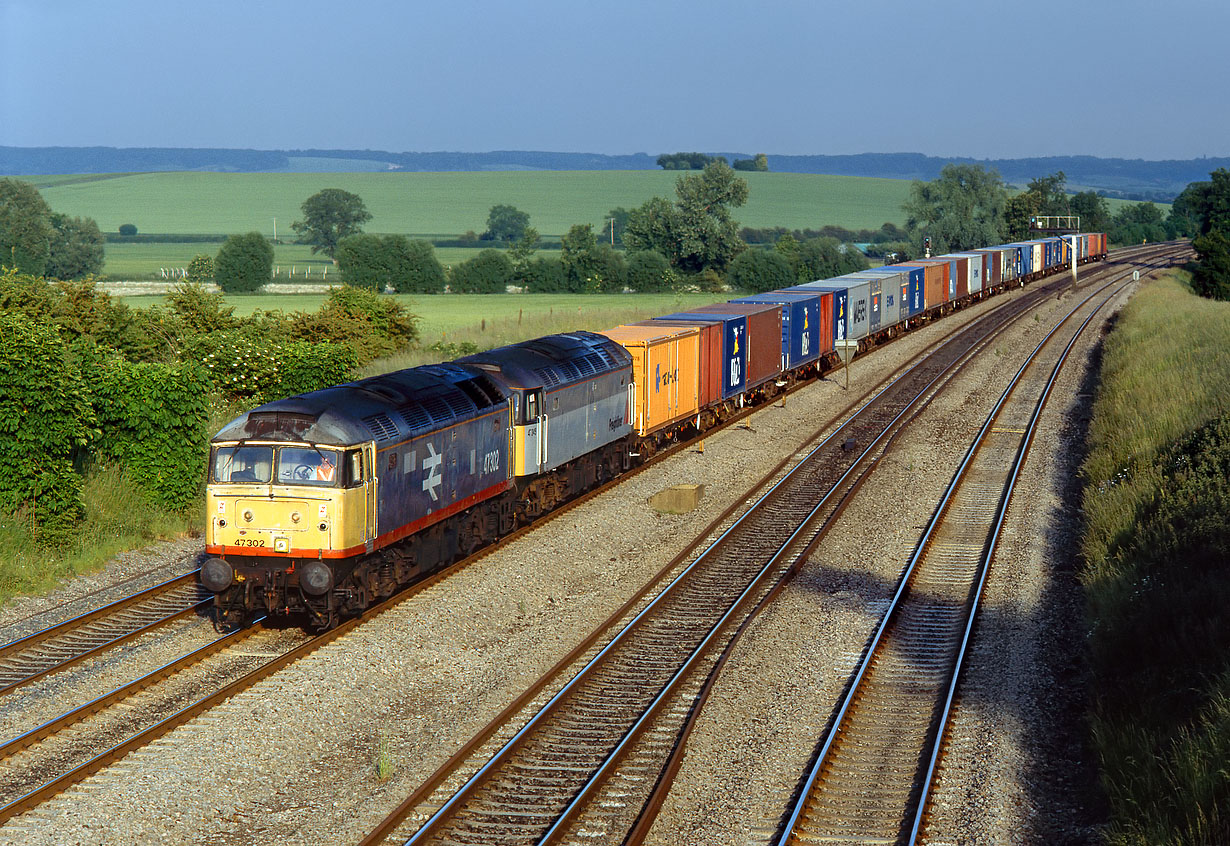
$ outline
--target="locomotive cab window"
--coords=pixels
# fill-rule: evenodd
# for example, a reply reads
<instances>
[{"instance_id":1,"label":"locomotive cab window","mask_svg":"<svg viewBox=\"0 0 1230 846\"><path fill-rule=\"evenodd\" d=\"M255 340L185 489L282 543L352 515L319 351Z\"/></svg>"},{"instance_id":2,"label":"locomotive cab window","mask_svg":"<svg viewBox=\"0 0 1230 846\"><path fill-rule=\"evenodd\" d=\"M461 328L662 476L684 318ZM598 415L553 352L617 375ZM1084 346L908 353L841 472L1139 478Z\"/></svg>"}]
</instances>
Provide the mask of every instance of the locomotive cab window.
<instances>
[{"instance_id":1,"label":"locomotive cab window","mask_svg":"<svg viewBox=\"0 0 1230 846\"><path fill-rule=\"evenodd\" d=\"M526 393L525 398L525 415L524 422L529 423L535 421L539 414L539 400L537 391L531 391Z\"/></svg>"},{"instance_id":2,"label":"locomotive cab window","mask_svg":"<svg viewBox=\"0 0 1230 846\"><path fill-rule=\"evenodd\" d=\"M335 450L324 450L313 447L282 447L278 449L277 476L278 483L286 484L322 486L336 486L339 474L337 470L340 458Z\"/></svg>"},{"instance_id":3,"label":"locomotive cab window","mask_svg":"<svg viewBox=\"0 0 1230 846\"><path fill-rule=\"evenodd\" d=\"M212 482L224 484L245 483L266 484L270 481L273 462L273 448L266 446L246 446L242 447L218 447L214 449L211 464Z\"/></svg>"},{"instance_id":4,"label":"locomotive cab window","mask_svg":"<svg viewBox=\"0 0 1230 846\"><path fill-rule=\"evenodd\" d=\"M351 450L346 453L344 464L343 486L348 488L361 486L366 478L363 468L363 456L361 450Z\"/></svg>"}]
</instances>

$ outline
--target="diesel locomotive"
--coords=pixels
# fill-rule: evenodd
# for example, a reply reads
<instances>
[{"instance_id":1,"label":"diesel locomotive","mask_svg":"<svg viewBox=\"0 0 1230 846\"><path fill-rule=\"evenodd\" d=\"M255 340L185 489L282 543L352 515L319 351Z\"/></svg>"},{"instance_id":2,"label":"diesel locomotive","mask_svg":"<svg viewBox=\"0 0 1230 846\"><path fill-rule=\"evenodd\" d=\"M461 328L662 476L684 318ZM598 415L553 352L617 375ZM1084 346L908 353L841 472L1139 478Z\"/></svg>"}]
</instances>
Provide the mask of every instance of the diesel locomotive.
<instances>
[{"instance_id":1,"label":"diesel locomotive","mask_svg":"<svg viewBox=\"0 0 1230 846\"><path fill-rule=\"evenodd\" d=\"M998 290L1106 256L1105 235L1087 234L989 248L855 273L594 333L578 331L525 341L442 364L416 367L267 403L230 422L210 442L206 558L199 579L214 595L218 625L240 624L254 612L301 616L311 627L326 628L605 481L683 435L717 426L747 404L769 401L792 383L836 362L835 341L856 341L861 349Z\"/></svg>"}]
</instances>

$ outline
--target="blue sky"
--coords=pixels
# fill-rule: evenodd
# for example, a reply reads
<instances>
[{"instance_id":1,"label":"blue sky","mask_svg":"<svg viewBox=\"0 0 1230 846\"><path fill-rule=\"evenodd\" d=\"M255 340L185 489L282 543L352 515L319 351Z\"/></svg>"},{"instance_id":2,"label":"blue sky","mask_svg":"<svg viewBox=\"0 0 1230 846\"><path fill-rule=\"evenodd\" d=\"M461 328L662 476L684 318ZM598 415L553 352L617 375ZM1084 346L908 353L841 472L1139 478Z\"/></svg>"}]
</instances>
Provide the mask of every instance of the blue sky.
<instances>
[{"instance_id":1,"label":"blue sky","mask_svg":"<svg viewBox=\"0 0 1230 846\"><path fill-rule=\"evenodd\" d=\"M852 2L627 0L623 2L450 0L443 2L280 0L110 0L0 0L0 145L229 147L267 149L345 148L414 151L540 150L654 154L679 150L820 154L906 152L987 158L1083 154L1151 159L1230 155L1230 4L1222 0L1040 0L1030 3L894 0Z\"/></svg>"}]
</instances>

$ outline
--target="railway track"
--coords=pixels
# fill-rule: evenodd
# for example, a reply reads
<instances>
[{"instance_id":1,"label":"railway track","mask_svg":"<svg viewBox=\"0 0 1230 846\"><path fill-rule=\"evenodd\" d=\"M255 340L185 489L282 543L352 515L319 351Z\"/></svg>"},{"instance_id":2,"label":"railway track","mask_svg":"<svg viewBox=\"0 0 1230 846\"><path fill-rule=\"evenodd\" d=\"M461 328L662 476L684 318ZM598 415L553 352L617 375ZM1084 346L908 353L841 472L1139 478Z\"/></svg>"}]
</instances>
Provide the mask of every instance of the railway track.
<instances>
[{"instance_id":1,"label":"railway track","mask_svg":"<svg viewBox=\"0 0 1230 846\"><path fill-rule=\"evenodd\" d=\"M164 734L171 729L262 678L349 630L350 625L327 633L324 639L318 639L280 658L236 683L231 684L194 704L185 707L127 741L117 744L94 758L83 767L78 767L64 777L48 783L34 792L0 811L0 821L33 805L110 762ZM92 646L79 646L63 649L66 660L47 665L45 669L37 669L15 680L9 689L15 688L28 683L34 679L65 668L85 656L97 654L101 651L130 639L162 623L150 621L143 626L133 624L121 625L107 624L118 631L109 641L105 640ZM151 675L128 686L126 694L118 691L71 712L77 718L68 720L64 726L79 720L88 714L109 706L100 700L106 699L112 703L123 699L140 689L144 689L157 682L153 678L156 674ZM20 750L51 736L62 729L43 725L35 731L9 742L0 751L0 755L18 754ZM9 645L8 649L24 644L30 648L36 648L39 643L50 643L62 635L70 635L68 628L59 631L51 630ZM83 615L78 619L84 624L87 617L93 617L96 624L106 616L104 607L91 615ZM163 678L168 678L182 671L182 667L175 669L169 665L159 670ZM169 613L163 615L167 620L190 613L193 609L182 609L174 614ZM357 625L379 611L375 609L351 623ZM66 644L82 643L84 638L70 636L65 639ZM386 604L382 608L406 598L403 593ZM137 597L129 599L129 603L141 604ZM446 577L450 571L444 571L435 578ZM118 611L121 606L117 604L107 607ZM1038 293L1042 296L1049 295L1041 288ZM47 654L54 654L57 649L47 649ZM688 444L682 444L675 449L687 448ZM858 442L858 435L853 438Z\"/></svg>"},{"instance_id":2,"label":"railway track","mask_svg":"<svg viewBox=\"0 0 1230 846\"><path fill-rule=\"evenodd\" d=\"M407 843L549 842L580 826L588 837L609 838L614 817L634 817L641 806L633 781L651 786L728 638L812 543L906 419L919 411L945 378L1037 300L1031 295L981 321L979 336L953 341L902 376L811 453L705 551L605 647L584 658L585 667L561 688L545 678L496 720L365 839L364 843L380 842L418 828ZM497 738L512 737L474 772L474 763ZM560 689L539 711L532 699L555 687ZM452 794L466 767L475 774ZM1055 289L1040 286L1035 296L1051 296ZM608 778L619 770L618 783L606 790ZM561 675L573 666L566 660L554 672ZM660 712L666 714L665 724L650 725ZM643 734L646 739L638 751L635 741Z\"/></svg>"},{"instance_id":3,"label":"railway track","mask_svg":"<svg viewBox=\"0 0 1230 846\"><path fill-rule=\"evenodd\" d=\"M0 696L51 673L66 669L85 659L122 644L171 622L201 611L211 602L212 595L198 584L197 570L189 572L85 613L0 647Z\"/></svg>"},{"instance_id":4,"label":"railway track","mask_svg":"<svg viewBox=\"0 0 1230 846\"><path fill-rule=\"evenodd\" d=\"M928 792L939 760L947 717L952 706L964 655L969 645L981 595L1013 491L1041 413L1067 356L1087 325L1131 278L1126 273L1086 297L1035 349L984 422L904 572L890 606L874 634L837 710L777 842L781 844L826 843L915 843L925 823Z\"/></svg>"}]
</instances>

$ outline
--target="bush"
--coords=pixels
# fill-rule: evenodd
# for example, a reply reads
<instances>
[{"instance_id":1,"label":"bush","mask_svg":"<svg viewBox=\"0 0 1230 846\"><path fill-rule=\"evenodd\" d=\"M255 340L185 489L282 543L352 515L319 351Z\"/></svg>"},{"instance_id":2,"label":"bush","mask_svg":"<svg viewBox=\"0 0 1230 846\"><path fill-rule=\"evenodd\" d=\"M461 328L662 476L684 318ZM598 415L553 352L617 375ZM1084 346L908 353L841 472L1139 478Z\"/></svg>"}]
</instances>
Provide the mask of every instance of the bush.
<instances>
[{"instance_id":1,"label":"bush","mask_svg":"<svg viewBox=\"0 0 1230 846\"><path fill-rule=\"evenodd\" d=\"M214 258L204 254L196 254L190 262L186 270L186 281L190 283L203 284L212 282L214 274Z\"/></svg>"},{"instance_id":2,"label":"bush","mask_svg":"<svg viewBox=\"0 0 1230 846\"><path fill-rule=\"evenodd\" d=\"M514 281L524 286L530 293L558 293L567 290L567 278L563 265L557 258L538 257L527 262L518 272L518 276Z\"/></svg>"},{"instance_id":3,"label":"bush","mask_svg":"<svg viewBox=\"0 0 1230 846\"><path fill-rule=\"evenodd\" d=\"M627 259L627 285L634 291L643 293L669 290L671 279L669 263L664 256L654 250L642 250L630 254Z\"/></svg>"},{"instance_id":4,"label":"bush","mask_svg":"<svg viewBox=\"0 0 1230 846\"><path fill-rule=\"evenodd\" d=\"M795 283L794 272L789 263L780 253L756 249L749 249L738 255L730 265L728 276L730 284L736 289L758 293L791 286Z\"/></svg>"},{"instance_id":5,"label":"bush","mask_svg":"<svg viewBox=\"0 0 1230 846\"><path fill-rule=\"evenodd\" d=\"M337 260L343 282L348 285L382 291L388 286L400 293L439 293L444 289L445 275L430 243L420 240L412 241L403 235L388 235L356 234L341 240L337 249Z\"/></svg>"},{"instance_id":6,"label":"bush","mask_svg":"<svg viewBox=\"0 0 1230 846\"><path fill-rule=\"evenodd\" d=\"M358 363L358 354L353 344L324 341L317 342L303 341L278 342L249 337L235 331L206 337L194 350L214 386L228 402L241 402L252 405L316 390L347 381L350 372Z\"/></svg>"},{"instance_id":7,"label":"bush","mask_svg":"<svg viewBox=\"0 0 1230 846\"><path fill-rule=\"evenodd\" d=\"M156 506L179 510L191 504L202 487L206 462L209 377L205 369L194 363L171 365L129 362L116 358L98 360L92 387L92 396L101 431L93 453L98 461L123 465L148 501Z\"/></svg>"},{"instance_id":8,"label":"bush","mask_svg":"<svg viewBox=\"0 0 1230 846\"><path fill-rule=\"evenodd\" d=\"M81 516L80 479L72 470L72 455L97 435L95 416L89 404L80 371L55 327L20 313L0 312L0 373L4 373L4 390L0 392L0 511L12 514L21 509L30 511L42 543L56 543Z\"/></svg>"},{"instance_id":9,"label":"bush","mask_svg":"<svg viewBox=\"0 0 1230 846\"><path fill-rule=\"evenodd\" d=\"M297 313L294 317L294 328L297 338L314 342L329 341L348 345L354 350L359 364L396 352L418 339L417 318L396 300L382 296L371 290L345 286L330 289L329 298L315 314Z\"/></svg>"},{"instance_id":10,"label":"bush","mask_svg":"<svg viewBox=\"0 0 1230 846\"><path fill-rule=\"evenodd\" d=\"M118 231L119 235L127 237L138 235L138 229L134 224L126 223L119 226Z\"/></svg>"},{"instance_id":11,"label":"bush","mask_svg":"<svg viewBox=\"0 0 1230 846\"><path fill-rule=\"evenodd\" d=\"M225 293L254 293L271 280L274 250L265 237L258 232L251 232L244 235L231 235L219 250L214 267L215 282Z\"/></svg>"},{"instance_id":12,"label":"bush","mask_svg":"<svg viewBox=\"0 0 1230 846\"><path fill-rule=\"evenodd\" d=\"M453 267L450 276L450 288L453 293L504 293L507 286L513 282L513 266L508 257L502 252L492 249L485 249L475 257Z\"/></svg>"}]
</instances>

